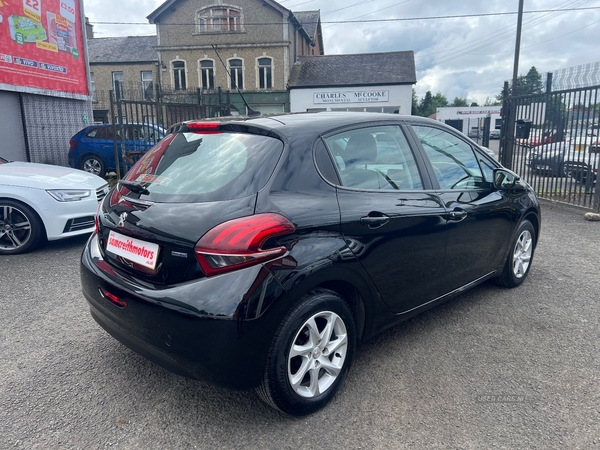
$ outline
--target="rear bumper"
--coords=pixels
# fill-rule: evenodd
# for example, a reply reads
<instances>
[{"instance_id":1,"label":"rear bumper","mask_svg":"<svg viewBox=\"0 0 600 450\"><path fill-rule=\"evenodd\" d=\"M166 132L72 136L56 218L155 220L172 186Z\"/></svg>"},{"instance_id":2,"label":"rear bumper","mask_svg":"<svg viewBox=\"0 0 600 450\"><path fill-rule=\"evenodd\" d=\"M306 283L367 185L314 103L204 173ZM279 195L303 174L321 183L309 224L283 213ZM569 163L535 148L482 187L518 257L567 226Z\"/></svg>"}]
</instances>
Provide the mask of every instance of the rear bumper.
<instances>
[{"instance_id":1,"label":"rear bumper","mask_svg":"<svg viewBox=\"0 0 600 450\"><path fill-rule=\"evenodd\" d=\"M211 278L205 278L173 286L152 286L112 267L95 250L98 241L93 234L84 250L81 262L81 281L84 295L90 306L92 317L115 338L144 357L177 374L231 389L250 389L260 385L268 351L279 320L273 311L254 307L260 297L260 306L270 304L283 293L282 287L264 267L257 266ZM101 290L108 292L126 303L126 307L118 307L102 295Z\"/></svg>"}]
</instances>

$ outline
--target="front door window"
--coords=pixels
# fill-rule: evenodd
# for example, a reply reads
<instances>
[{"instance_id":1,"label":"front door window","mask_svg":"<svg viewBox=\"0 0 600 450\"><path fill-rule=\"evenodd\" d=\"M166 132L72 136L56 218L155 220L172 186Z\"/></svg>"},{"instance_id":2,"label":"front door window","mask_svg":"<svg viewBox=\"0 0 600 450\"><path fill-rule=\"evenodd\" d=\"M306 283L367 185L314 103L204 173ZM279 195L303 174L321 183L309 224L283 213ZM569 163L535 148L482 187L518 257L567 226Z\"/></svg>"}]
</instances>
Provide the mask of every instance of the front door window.
<instances>
[{"instance_id":1,"label":"front door window","mask_svg":"<svg viewBox=\"0 0 600 450\"><path fill-rule=\"evenodd\" d=\"M479 189L483 186L484 178L476 156L471 146L465 141L445 130L428 126L414 125L413 129L417 135L433 168L434 173L442 190L451 189Z\"/></svg>"}]
</instances>

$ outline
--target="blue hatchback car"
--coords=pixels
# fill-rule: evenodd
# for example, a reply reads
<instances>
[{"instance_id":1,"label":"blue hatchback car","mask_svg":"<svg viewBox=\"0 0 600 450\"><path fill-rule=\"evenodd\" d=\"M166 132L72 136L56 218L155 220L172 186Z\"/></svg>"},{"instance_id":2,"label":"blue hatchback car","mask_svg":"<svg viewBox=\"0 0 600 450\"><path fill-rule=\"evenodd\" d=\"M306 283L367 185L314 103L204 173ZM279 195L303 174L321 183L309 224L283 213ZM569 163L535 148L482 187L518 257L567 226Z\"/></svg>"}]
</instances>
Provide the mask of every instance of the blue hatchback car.
<instances>
[{"instance_id":1,"label":"blue hatchback car","mask_svg":"<svg viewBox=\"0 0 600 450\"><path fill-rule=\"evenodd\" d=\"M156 143L165 136L166 132L163 128L153 124L126 124L113 126L112 124L99 124L86 127L73 136L70 141L70 148L68 156L70 166L95 174L102 177L108 172L116 170L114 150L115 134L121 168L124 172L122 151L125 150L125 165L129 166Z\"/></svg>"}]
</instances>

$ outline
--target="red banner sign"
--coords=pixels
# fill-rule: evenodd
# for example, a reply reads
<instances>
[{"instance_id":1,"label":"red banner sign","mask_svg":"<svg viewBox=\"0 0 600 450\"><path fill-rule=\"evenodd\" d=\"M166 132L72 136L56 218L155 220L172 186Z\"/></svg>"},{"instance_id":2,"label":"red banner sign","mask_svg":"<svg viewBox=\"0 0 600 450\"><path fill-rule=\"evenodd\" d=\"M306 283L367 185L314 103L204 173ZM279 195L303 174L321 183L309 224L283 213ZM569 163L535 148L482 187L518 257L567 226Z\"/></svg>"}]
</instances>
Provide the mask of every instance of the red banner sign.
<instances>
[{"instance_id":1,"label":"red banner sign","mask_svg":"<svg viewBox=\"0 0 600 450\"><path fill-rule=\"evenodd\" d=\"M77 94L88 95L85 60L83 53L83 39L79 0L0 0L0 84L33 88Z\"/></svg>"}]
</instances>

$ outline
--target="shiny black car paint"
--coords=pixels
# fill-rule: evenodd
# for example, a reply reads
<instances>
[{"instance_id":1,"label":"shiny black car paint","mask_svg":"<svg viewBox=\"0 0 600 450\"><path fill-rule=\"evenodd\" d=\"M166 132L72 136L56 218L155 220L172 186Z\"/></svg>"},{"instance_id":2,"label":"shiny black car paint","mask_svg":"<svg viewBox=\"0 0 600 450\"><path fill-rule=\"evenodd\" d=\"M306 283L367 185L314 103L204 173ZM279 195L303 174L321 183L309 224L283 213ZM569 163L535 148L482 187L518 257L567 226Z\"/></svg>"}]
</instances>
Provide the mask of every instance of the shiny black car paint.
<instances>
[{"instance_id":1,"label":"shiny black car paint","mask_svg":"<svg viewBox=\"0 0 600 450\"><path fill-rule=\"evenodd\" d=\"M319 114L317 121L313 115L294 115L227 123L228 129L272 136L284 142L284 152L268 184L254 196L223 202L188 204L169 203L149 205L118 203L115 192L104 200L100 216L100 239L94 234L82 254L81 273L84 294L90 305L94 317L109 333L143 355L174 372L230 388L246 389L258 386L265 366L267 352L279 325L292 305L313 288L324 288L337 292L348 304L354 315L360 339L365 339L501 272L509 250L508 246L519 222L528 216L539 234L539 205L530 188L521 182L508 191L498 191L490 185L471 191L441 191L417 139L410 129L410 123L421 123L416 118L369 114ZM417 154L425 189L420 191L363 191L338 187L334 165L318 149L323 147L322 137L337 131L378 124L400 126ZM194 243L210 228L229 219L265 212L280 213L296 225L296 233L271 240L269 246L284 246L289 250L283 258L210 278L204 277L193 255ZM109 229L116 229L126 235L152 241L159 235L163 244L161 264L154 273L145 273L101 253L99 245ZM121 309L102 296L102 288L128 303ZM382 224L360 220L383 213L390 219ZM128 212L123 227L117 227L122 213ZM467 214L455 218L453 211L458 208Z\"/></svg>"}]
</instances>

